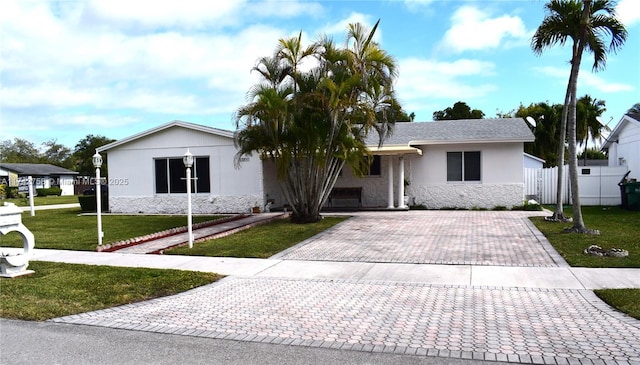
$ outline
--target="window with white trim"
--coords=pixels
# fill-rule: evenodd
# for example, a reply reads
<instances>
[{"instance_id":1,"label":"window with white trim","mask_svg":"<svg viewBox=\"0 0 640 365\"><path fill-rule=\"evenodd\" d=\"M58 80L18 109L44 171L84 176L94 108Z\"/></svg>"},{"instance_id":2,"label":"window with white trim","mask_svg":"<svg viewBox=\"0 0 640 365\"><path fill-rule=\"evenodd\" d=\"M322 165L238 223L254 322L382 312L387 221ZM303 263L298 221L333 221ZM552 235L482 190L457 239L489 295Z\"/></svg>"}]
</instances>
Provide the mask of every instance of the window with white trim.
<instances>
[{"instance_id":1,"label":"window with white trim","mask_svg":"<svg viewBox=\"0 0 640 365\"><path fill-rule=\"evenodd\" d=\"M155 175L155 190L156 194L187 193L186 176L186 169L183 162L183 157L177 158L158 158L154 159ZM210 179L209 156L204 157L194 157L194 164L192 168L192 193L210 193Z\"/></svg>"},{"instance_id":2,"label":"window with white trim","mask_svg":"<svg viewBox=\"0 0 640 365\"><path fill-rule=\"evenodd\" d=\"M460 181L458 182L469 181L481 181L481 155L480 151L466 151L462 152L447 152L447 181L453 182Z\"/></svg>"}]
</instances>

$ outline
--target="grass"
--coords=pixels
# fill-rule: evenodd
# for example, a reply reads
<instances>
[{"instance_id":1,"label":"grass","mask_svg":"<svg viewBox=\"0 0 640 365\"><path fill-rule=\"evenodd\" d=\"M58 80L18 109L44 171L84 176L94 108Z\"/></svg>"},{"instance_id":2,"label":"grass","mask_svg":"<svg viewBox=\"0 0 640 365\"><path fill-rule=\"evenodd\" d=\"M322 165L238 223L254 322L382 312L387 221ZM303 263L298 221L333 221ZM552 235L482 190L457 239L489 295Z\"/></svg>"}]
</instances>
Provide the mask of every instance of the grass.
<instances>
[{"instance_id":1,"label":"grass","mask_svg":"<svg viewBox=\"0 0 640 365\"><path fill-rule=\"evenodd\" d=\"M603 267L613 267L640 268L640 212L624 210L618 207L609 207L590 206L582 208L583 218L588 229L600 229L600 235L590 235L562 232L565 227L571 227L571 223L557 223L545 221L543 217L536 217L530 218L538 229L545 235L552 245L564 258L571 266L605 268ZM594 291L601 299L611 306L635 318L640 319L640 289L605 289ZM629 251L629 256L623 258L611 257L602 257L587 255L582 251L591 245L598 245L605 249L615 248L622 248ZM570 207L565 209L565 215L571 216L573 212Z\"/></svg>"},{"instance_id":2,"label":"grass","mask_svg":"<svg viewBox=\"0 0 640 365\"><path fill-rule=\"evenodd\" d=\"M30 262L29 269L35 270L35 274L11 279L2 279L0 295L0 317L16 319L41 321L47 319L122 305L174 294L213 282L220 278L217 274L175 270L146 269L39 262Z\"/></svg>"},{"instance_id":3,"label":"grass","mask_svg":"<svg viewBox=\"0 0 640 365\"><path fill-rule=\"evenodd\" d=\"M165 254L190 255L197 256L232 257L267 258L323 231L343 221L347 217L326 217L317 223L307 224L295 224L285 219L276 221L233 234L229 236L197 243L190 249L184 246L165 251Z\"/></svg>"},{"instance_id":4,"label":"grass","mask_svg":"<svg viewBox=\"0 0 640 365\"><path fill-rule=\"evenodd\" d=\"M67 196L38 196L34 197L34 206L46 205L63 204L67 204L78 203L78 197L75 195L71 195ZM8 202L13 203L18 206L29 206L30 204L28 196L21 198L14 198L2 200Z\"/></svg>"},{"instance_id":5,"label":"grass","mask_svg":"<svg viewBox=\"0 0 640 365\"><path fill-rule=\"evenodd\" d=\"M547 238L553 246L565 259L571 266L586 267L617 267L640 268L640 212L624 210L618 207L603 207L589 206L582 208L583 217L587 228L600 230L600 235L590 235L570 233L563 233L564 227L571 227L571 223L557 223L545 221L543 217L530 218L536 226ZM629 251L629 256L624 258L591 256L582 252L591 245L598 245L605 249L616 248L621 248ZM571 216L572 212L571 208L565 208L565 214Z\"/></svg>"},{"instance_id":6,"label":"grass","mask_svg":"<svg viewBox=\"0 0 640 365\"><path fill-rule=\"evenodd\" d=\"M30 216L28 212L22 214L22 222L35 235L35 247L39 248L86 251L92 251L96 249L97 243L97 224L95 215L80 215L80 208L74 209L46 210L36 211L34 217ZM104 236L103 243L110 243L186 225L186 216L141 216L103 215L102 219ZM16 232L11 232L4 236L0 234L0 247L22 247L22 237ZM220 216L194 216L192 221L196 223L221 218Z\"/></svg>"},{"instance_id":7,"label":"grass","mask_svg":"<svg viewBox=\"0 0 640 365\"><path fill-rule=\"evenodd\" d=\"M596 290L595 292L597 296L610 305L623 312L637 319L640 319L640 289L606 289L604 290Z\"/></svg>"}]
</instances>

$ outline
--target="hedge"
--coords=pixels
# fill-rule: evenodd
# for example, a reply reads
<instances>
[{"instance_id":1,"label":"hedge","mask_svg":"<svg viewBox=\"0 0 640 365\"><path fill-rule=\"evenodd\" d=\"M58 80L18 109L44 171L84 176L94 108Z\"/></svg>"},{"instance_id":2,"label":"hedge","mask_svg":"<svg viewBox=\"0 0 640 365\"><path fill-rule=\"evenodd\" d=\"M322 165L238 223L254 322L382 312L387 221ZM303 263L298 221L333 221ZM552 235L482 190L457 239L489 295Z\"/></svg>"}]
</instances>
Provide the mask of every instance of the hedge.
<instances>
[{"instance_id":1,"label":"hedge","mask_svg":"<svg viewBox=\"0 0 640 365\"><path fill-rule=\"evenodd\" d=\"M62 192L62 189L54 186L55 187L45 188L40 188L36 189L37 196L60 196Z\"/></svg>"},{"instance_id":2,"label":"hedge","mask_svg":"<svg viewBox=\"0 0 640 365\"><path fill-rule=\"evenodd\" d=\"M81 208L82 212L96 212L96 195L79 195L78 198ZM102 195L101 198L102 212L108 211L108 195Z\"/></svg>"}]
</instances>

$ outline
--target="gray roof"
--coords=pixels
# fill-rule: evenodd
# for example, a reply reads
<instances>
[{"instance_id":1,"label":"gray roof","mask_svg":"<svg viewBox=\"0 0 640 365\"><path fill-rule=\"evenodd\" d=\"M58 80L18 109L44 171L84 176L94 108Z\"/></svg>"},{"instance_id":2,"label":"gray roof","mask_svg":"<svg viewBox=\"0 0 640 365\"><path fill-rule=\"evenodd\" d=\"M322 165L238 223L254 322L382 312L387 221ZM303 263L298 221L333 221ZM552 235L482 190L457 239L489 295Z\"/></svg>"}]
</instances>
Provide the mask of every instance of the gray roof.
<instances>
[{"instance_id":1,"label":"gray roof","mask_svg":"<svg viewBox=\"0 0 640 365\"><path fill-rule=\"evenodd\" d=\"M14 172L20 175L49 176L50 175L76 175L79 173L74 171L54 165L48 164L15 163L0 163L0 169L2 169Z\"/></svg>"},{"instance_id":2,"label":"gray roof","mask_svg":"<svg viewBox=\"0 0 640 365\"><path fill-rule=\"evenodd\" d=\"M456 143L485 143L508 142L534 142L534 135L522 118L501 118L499 119L476 119L423 122L406 122L396 123L392 135L384 141L384 145L414 145ZM373 132L367 137L367 145L378 145L378 134Z\"/></svg>"}]
</instances>

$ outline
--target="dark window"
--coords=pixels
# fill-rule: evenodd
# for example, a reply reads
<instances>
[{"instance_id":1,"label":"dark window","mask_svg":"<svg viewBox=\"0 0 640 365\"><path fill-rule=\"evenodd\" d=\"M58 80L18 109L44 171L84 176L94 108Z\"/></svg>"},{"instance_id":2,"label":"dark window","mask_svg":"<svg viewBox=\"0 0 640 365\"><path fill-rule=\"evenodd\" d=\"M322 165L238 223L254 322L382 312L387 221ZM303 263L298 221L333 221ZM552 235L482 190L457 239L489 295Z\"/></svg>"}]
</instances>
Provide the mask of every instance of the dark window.
<instances>
[{"instance_id":1,"label":"dark window","mask_svg":"<svg viewBox=\"0 0 640 365\"><path fill-rule=\"evenodd\" d=\"M195 175L197 178L196 183L196 187L195 191L199 193L209 193L211 184L210 183L210 172L209 157L196 157L195 160Z\"/></svg>"},{"instance_id":2,"label":"dark window","mask_svg":"<svg viewBox=\"0 0 640 365\"><path fill-rule=\"evenodd\" d=\"M463 167L462 158L462 152L447 152L447 181L463 181L462 176L462 165Z\"/></svg>"},{"instance_id":3,"label":"dark window","mask_svg":"<svg viewBox=\"0 0 640 365\"><path fill-rule=\"evenodd\" d=\"M182 158L162 158L160 159L155 159L155 181L156 193L160 194L167 193L187 193L186 176L186 170ZM194 165L192 169L192 176L196 180L192 182L192 192L197 193L206 193L210 192L210 178L209 157L196 157L194 160Z\"/></svg>"},{"instance_id":4,"label":"dark window","mask_svg":"<svg viewBox=\"0 0 640 365\"><path fill-rule=\"evenodd\" d=\"M369 171L367 175L372 176L380 176L381 174L381 157L378 155L374 155L370 158L373 160L369 161L372 163L369 166Z\"/></svg>"},{"instance_id":5,"label":"dark window","mask_svg":"<svg viewBox=\"0 0 640 365\"><path fill-rule=\"evenodd\" d=\"M480 151L467 151L465 152L447 152L447 181L481 181L481 156Z\"/></svg>"},{"instance_id":6,"label":"dark window","mask_svg":"<svg viewBox=\"0 0 640 365\"><path fill-rule=\"evenodd\" d=\"M166 159L155 159L155 173L156 193L168 193L168 168Z\"/></svg>"}]
</instances>

